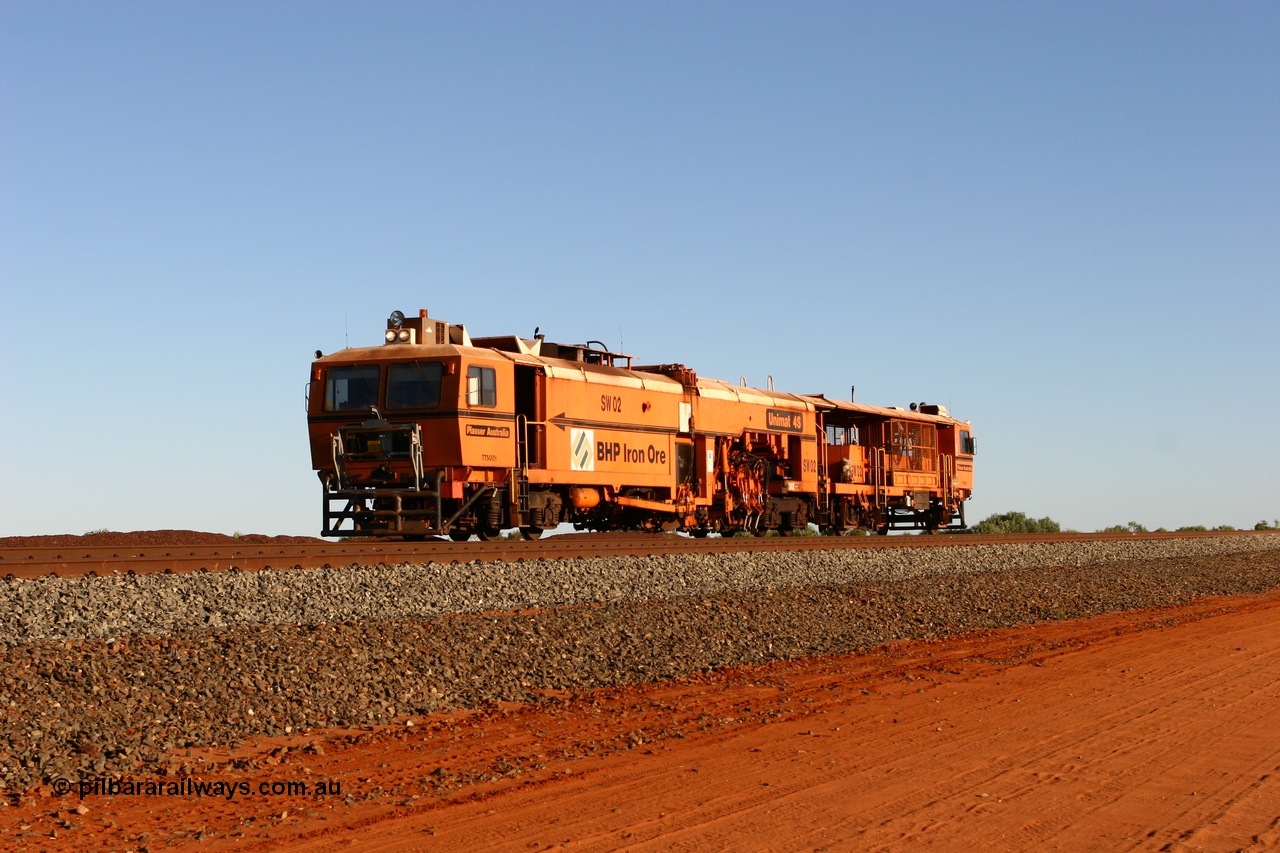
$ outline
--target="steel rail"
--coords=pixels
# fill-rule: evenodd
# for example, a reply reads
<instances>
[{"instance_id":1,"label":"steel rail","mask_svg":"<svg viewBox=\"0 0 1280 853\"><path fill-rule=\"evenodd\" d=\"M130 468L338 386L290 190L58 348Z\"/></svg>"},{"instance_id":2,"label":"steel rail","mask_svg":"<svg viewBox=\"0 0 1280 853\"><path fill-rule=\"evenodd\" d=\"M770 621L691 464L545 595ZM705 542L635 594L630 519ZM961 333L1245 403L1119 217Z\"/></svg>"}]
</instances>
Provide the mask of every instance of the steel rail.
<instances>
[{"instance_id":1,"label":"steel rail","mask_svg":"<svg viewBox=\"0 0 1280 853\"><path fill-rule=\"evenodd\" d=\"M535 541L506 540L456 543L447 541L401 542L372 541L302 544L93 546L60 546L0 549L0 577L26 578L174 572L283 569L357 565L440 564L479 561L515 562L528 560L603 557L632 557L761 552L1002 545L1046 543L1157 540L1252 535L1259 531L1132 533L896 536L884 537L745 537L695 539L663 534L610 535L561 535Z\"/></svg>"}]
</instances>

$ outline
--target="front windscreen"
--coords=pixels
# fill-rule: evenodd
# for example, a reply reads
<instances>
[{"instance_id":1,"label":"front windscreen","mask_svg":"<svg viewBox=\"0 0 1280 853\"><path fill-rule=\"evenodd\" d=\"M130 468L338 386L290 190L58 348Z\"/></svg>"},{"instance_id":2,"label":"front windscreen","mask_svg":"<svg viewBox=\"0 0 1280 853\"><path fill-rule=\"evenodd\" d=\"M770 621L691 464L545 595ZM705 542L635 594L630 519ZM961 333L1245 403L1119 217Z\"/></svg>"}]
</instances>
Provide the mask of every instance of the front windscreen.
<instances>
[{"instance_id":1,"label":"front windscreen","mask_svg":"<svg viewBox=\"0 0 1280 853\"><path fill-rule=\"evenodd\" d=\"M329 368L325 391L325 411L367 410L377 405L379 385L379 366L354 365Z\"/></svg>"},{"instance_id":2,"label":"front windscreen","mask_svg":"<svg viewBox=\"0 0 1280 853\"><path fill-rule=\"evenodd\" d=\"M387 409L429 408L438 406L440 401L443 364L436 362L393 363L388 367Z\"/></svg>"}]
</instances>

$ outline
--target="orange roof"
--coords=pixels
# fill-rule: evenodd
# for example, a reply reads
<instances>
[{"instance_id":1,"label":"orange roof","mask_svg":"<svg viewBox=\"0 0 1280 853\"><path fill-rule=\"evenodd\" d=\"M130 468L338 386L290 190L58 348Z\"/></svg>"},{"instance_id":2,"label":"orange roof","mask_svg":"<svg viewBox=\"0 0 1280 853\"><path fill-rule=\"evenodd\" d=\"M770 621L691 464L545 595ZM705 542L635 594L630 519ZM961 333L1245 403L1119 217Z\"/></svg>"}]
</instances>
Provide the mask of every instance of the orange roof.
<instances>
[{"instance_id":1,"label":"orange roof","mask_svg":"<svg viewBox=\"0 0 1280 853\"><path fill-rule=\"evenodd\" d=\"M810 400L817 409L870 415L877 417L945 424L966 423L947 416L925 414L920 412L889 407L881 407L840 400L830 400L819 394L801 395Z\"/></svg>"}]
</instances>

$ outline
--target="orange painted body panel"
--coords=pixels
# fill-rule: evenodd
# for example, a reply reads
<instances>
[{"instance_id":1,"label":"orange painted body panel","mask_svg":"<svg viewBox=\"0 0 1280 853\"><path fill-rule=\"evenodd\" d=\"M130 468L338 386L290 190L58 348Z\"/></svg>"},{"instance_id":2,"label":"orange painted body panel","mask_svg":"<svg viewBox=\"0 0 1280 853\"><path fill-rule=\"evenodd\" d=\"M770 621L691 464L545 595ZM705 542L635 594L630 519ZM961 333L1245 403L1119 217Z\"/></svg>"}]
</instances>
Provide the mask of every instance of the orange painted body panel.
<instances>
[{"instance_id":1,"label":"orange painted body panel","mask_svg":"<svg viewBox=\"0 0 1280 853\"><path fill-rule=\"evenodd\" d=\"M671 487L674 468L673 442L679 423L679 405L681 397L666 390L627 387L599 380L618 378L607 374L573 371L566 364L561 369L574 378L550 376L545 379L546 396L545 463L529 471L530 482L609 486L616 489L631 487Z\"/></svg>"},{"instance_id":2,"label":"orange painted body panel","mask_svg":"<svg viewBox=\"0 0 1280 853\"><path fill-rule=\"evenodd\" d=\"M815 493L818 489L818 450L816 417L812 406L791 395L781 395L755 389L741 388L704 380L700 385L700 391L717 395L695 397L694 419L698 432L729 439L749 434L771 445L770 449L785 462L784 477L804 484L803 491Z\"/></svg>"},{"instance_id":3,"label":"orange painted body panel","mask_svg":"<svg viewBox=\"0 0 1280 853\"><path fill-rule=\"evenodd\" d=\"M509 360L494 357L493 352L482 350L464 353L458 372L458 377L466 377L469 368L478 367L494 370L496 378L496 402L492 407L469 403L466 382L461 379L456 383L457 396L454 402L459 414L454 427L461 450L461 465L474 468L489 468L510 469L516 465L516 422L514 404L513 366Z\"/></svg>"}]
</instances>

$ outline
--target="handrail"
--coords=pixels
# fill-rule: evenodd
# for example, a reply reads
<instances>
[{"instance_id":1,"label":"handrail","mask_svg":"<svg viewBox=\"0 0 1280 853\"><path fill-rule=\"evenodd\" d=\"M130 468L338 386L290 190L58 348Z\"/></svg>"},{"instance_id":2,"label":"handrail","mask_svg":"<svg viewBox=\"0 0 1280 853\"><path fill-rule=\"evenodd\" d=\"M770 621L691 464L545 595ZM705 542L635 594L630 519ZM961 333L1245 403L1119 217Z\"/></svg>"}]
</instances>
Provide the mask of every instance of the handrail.
<instances>
[{"instance_id":1,"label":"handrail","mask_svg":"<svg viewBox=\"0 0 1280 853\"><path fill-rule=\"evenodd\" d=\"M887 505L887 457L883 447L876 447L874 456L875 464L875 471L874 478L876 507L882 507Z\"/></svg>"},{"instance_id":2,"label":"handrail","mask_svg":"<svg viewBox=\"0 0 1280 853\"><path fill-rule=\"evenodd\" d=\"M944 494L944 504L949 510L954 504L954 456L949 454L941 454L942 462L942 486Z\"/></svg>"},{"instance_id":3,"label":"handrail","mask_svg":"<svg viewBox=\"0 0 1280 853\"><path fill-rule=\"evenodd\" d=\"M517 414L516 418L517 438L517 467L526 472L530 467L528 450L529 440L529 427L541 427L545 428L549 425L549 421L532 421L522 414ZM545 457L540 464L546 468Z\"/></svg>"},{"instance_id":4,"label":"handrail","mask_svg":"<svg viewBox=\"0 0 1280 853\"><path fill-rule=\"evenodd\" d=\"M423 447L421 437L420 424L414 422L411 438L410 456L415 478L414 483L414 491L421 491L421 482L423 475Z\"/></svg>"},{"instance_id":5,"label":"handrail","mask_svg":"<svg viewBox=\"0 0 1280 853\"><path fill-rule=\"evenodd\" d=\"M830 490L829 467L827 459L827 450L828 446L826 429L821 414L817 414L816 419L818 439L817 444L818 504L821 509L827 509L830 504Z\"/></svg>"},{"instance_id":6,"label":"handrail","mask_svg":"<svg viewBox=\"0 0 1280 853\"><path fill-rule=\"evenodd\" d=\"M517 441L517 467L523 472L527 474L528 468L528 418L523 414L516 414Z\"/></svg>"},{"instance_id":7,"label":"handrail","mask_svg":"<svg viewBox=\"0 0 1280 853\"><path fill-rule=\"evenodd\" d=\"M344 489L344 447L340 432L331 433L331 450L338 490Z\"/></svg>"}]
</instances>

